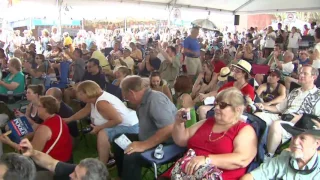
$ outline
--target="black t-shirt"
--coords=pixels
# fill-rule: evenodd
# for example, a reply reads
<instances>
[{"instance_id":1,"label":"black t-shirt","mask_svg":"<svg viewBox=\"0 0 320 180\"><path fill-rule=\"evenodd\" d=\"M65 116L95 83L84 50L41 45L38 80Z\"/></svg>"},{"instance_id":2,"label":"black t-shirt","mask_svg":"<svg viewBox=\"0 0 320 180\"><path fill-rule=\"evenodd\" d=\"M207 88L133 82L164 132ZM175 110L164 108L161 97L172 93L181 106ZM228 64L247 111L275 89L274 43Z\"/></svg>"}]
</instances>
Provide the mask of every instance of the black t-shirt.
<instances>
[{"instance_id":1,"label":"black t-shirt","mask_svg":"<svg viewBox=\"0 0 320 180\"><path fill-rule=\"evenodd\" d=\"M86 71L83 77L82 81L91 80L95 82L103 89L105 89L106 83L105 77L104 74L100 73L100 72L95 75L93 75L90 73Z\"/></svg>"},{"instance_id":2,"label":"black t-shirt","mask_svg":"<svg viewBox=\"0 0 320 180\"><path fill-rule=\"evenodd\" d=\"M159 70L161 64L161 60L159 58L155 57L156 58L150 59L150 64L154 69L155 70ZM141 76L145 77L149 77L150 73L147 69L146 65L145 68L138 74Z\"/></svg>"},{"instance_id":3,"label":"black t-shirt","mask_svg":"<svg viewBox=\"0 0 320 180\"><path fill-rule=\"evenodd\" d=\"M253 35L251 33L247 33L246 38L247 36L248 41L246 42L250 43L254 43L253 42L252 38L253 40Z\"/></svg>"},{"instance_id":4,"label":"black t-shirt","mask_svg":"<svg viewBox=\"0 0 320 180\"><path fill-rule=\"evenodd\" d=\"M71 117L74 113L72 108L63 102L61 102L60 105L60 109L58 113L58 115L62 118L67 118ZM73 137L77 137L79 134L77 124L77 122L75 121L68 123L69 132Z\"/></svg>"},{"instance_id":5,"label":"black t-shirt","mask_svg":"<svg viewBox=\"0 0 320 180\"><path fill-rule=\"evenodd\" d=\"M55 168L55 178L53 179L66 180L70 180L69 175L73 173L77 165L73 164L66 163L62 162L58 162Z\"/></svg>"},{"instance_id":6,"label":"black t-shirt","mask_svg":"<svg viewBox=\"0 0 320 180\"><path fill-rule=\"evenodd\" d=\"M279 36L278 34L278 30L275 31L275 32L277 36L275 42L276 43L280 43L280 44L284 43L284 39L282 35L284 32L284 30L281 30L281 34Z\"/></svg>"}]
</instances>

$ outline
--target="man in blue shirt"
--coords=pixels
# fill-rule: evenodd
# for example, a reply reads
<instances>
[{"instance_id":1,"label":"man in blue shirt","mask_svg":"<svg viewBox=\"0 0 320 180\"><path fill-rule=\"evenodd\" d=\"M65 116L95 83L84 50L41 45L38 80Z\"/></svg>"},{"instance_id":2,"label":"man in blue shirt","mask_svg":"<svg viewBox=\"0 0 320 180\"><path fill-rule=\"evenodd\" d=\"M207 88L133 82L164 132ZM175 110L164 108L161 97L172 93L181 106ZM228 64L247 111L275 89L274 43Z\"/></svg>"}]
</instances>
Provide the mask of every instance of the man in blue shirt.
<instances>
[{"instance_id":1,"label":"man in blue shirt","mask_svg":"<svg viewBox=\"0 0 320 180\"><path fill-rule=\"evenodd\" d=\"M192 77L193 80L199 73L200 73L202 65L201 66L200 56L200 52L201 46L197 38L199 34L199 28L197 27L193 27L191 31L191 35L187 37L184 41L184 49L183 51L185 55L185 59L187 70L188 75Z\"/></svg>"},{"instance_id":2,"label":"man in blue shirt","mask_svg":"<svg viewBox=\"0 0 320 180\"><path fill-rule=\"evenodd\" d=\"M293 127L288 123L283 123L282 127L293 136L290 146L290 151L285 150L278 156L263 164L259 167L251 172L242 177L241 180L258 180L281 179L285 180L298 179L320 179L320 156L317 151L320 145L320 121L318 117L311 115L304 115Z\"/></svg>"}]
</instances>

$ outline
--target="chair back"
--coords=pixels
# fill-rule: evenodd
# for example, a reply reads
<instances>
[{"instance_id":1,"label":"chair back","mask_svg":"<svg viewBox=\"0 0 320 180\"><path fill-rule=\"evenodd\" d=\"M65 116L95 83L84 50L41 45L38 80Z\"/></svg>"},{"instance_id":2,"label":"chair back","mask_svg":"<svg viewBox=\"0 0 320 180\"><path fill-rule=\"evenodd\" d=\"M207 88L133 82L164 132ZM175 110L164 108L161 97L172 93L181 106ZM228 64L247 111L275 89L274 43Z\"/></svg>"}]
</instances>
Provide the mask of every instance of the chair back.
<instances>
[{"instance_id":1,"label":"chair back","mask_svg":"<svg viewBox=\"0 0 320 180\"><path fill-rule=\"evenodd\" d=\"M118 88L120 87L114 85L110 83L106 83L105 91L117 97L122 101L123 101L122 93L121 88Z\"/></svg>"},{"instance_id":2,"label":"chair back","mask_svg":"<svg viewBox=\"0 0 320 180\"><path fill-rule=\"evenodd\" d=\"M263 163L264 155L266 151L267 133L266 128L267 130L267 126L265 122L257 116L256 116L252 114L245 113L242 115L247 116L247 123L251 125L254 129L256 133L258 140L258 151L256 156L254 160L250 163L248 167L247 172L250 172L260 166L261 163Z\"/></svg>"},{"instance_id":3,"label":"chair back","mask_svg":"<svg viewBox=\"0 0 320 180\"><path fill-rule=\"evenodd\" d=\"M261 74L268 74L270 70L270 66L266 65L264 65L252 64L252 75Z\"/></svg>"},{"instance_id":4,"label":"chair back","mask_svg":"<svg viewBox=\"0 0 320 180\"><path fill-rule=\"evenodd\" d=\"M60 73L61 71L60 78L60 83L66 84L68 83L69 71L69 67L71 63L67 61L62 61L60 64Z\"/></svg>"}]
</instances>

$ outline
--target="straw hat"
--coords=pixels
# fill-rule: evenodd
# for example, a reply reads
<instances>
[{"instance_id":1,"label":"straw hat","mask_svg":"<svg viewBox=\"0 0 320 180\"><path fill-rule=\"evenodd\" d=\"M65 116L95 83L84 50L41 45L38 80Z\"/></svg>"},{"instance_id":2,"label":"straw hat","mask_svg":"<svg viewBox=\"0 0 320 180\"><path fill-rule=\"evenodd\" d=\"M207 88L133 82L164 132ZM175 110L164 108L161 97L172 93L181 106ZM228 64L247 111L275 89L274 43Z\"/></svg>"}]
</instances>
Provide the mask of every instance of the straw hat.
<instances>
[{"instance_id":1,"label":"straw hat","mask_svg":"<svg viewBox=\"0 0 320 180\"><path fill-rule=\"evenodd\" d=\"M250 63L244 60L238 60L240 61L236 64L232 64L232 66L236 67L244 71L249 74L250 74L251 70L252 67Z\"/></svg>"},{"instance_id":2,"label":"straw hat","mask_svg":"<svg viewBox=\"0 0 320 180\"><path fill-rule=\"evenodd\" d=\"M124 50L130 50L128 51L132 52L132 48L130 46L126 46L125 45Z\"/></svg>"},{"instance_id":3,"label":"straw hat","mask_svg":"<svg viewBox=\"0 0 320 180\"><path fill-rule=\"evenodd\" d=\"M223 67L220 71L218 78L219 81L226 81L227 80L229 75L230 75L231 72L229 68L227 67Z\"/></svg>"},{"instance_id":4,"label":"straw hat","mask_svg":"<svg viewBox=\"0 0 320 180\"><path fill-rule=\"evenodd\" d=\"M320 69L320 60L313 60L312 68L313 67L317 69Z\"/></svg>"}]
</instances>

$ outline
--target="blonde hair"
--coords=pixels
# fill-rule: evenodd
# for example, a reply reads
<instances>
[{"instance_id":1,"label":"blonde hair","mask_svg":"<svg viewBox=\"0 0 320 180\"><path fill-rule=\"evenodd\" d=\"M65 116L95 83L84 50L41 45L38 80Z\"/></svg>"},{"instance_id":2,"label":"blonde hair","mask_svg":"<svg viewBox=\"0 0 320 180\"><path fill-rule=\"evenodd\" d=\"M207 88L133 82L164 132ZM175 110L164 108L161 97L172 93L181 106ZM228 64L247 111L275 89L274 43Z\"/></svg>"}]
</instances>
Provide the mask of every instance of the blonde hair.
<instances>
[{"instance_id":1,"label":"blonde hair","mask_svg":"<svg viewBox=\"0 0 320 180\"><path fill-rule=\"evenodd\" d=\"M11 60L10 58L9 64L18 71L21 71L22 69L22 64L20 60L21 59L16 58L12 58Z\"/></svg>"},{"instance_id":2,"label":"blonde hair","mask_svg":"<svg viewBox=\"0 0 320 180\"><path fill-rule=\"evenodd\" d=\"M95 82L90 80L88 80L81 82L77 87L76 91L77 93L81 92L85 94L87 97L91 99L92 98L96 98L100 96L102 92L102 90L99 85Z\"/></svg>"},{"instance_id":3,"label":"blonde hair","mask_svg":"<svg viewBox=\"0 0 320 180\"><path fill-rule=\"evenodd\" d=\"M215 101L220 102L224 102L232 105L232 109L233 109L235 113L236 111L234 110L238 107L240 107L240 113L236 116L239 118L243 113L244 109L246 105L245 97L244 96L240 90L234 87L232 87L230 88L226 89L218 93L216 98Z\"/></svg>"},{"instance_id":4,"label":"blonde hair","mask_svg":"<svg viewBox=\"0 0 320 180\"><path fill-rule=\"evenodd\" d=\"M49 31L46 29L45 28L42 32L45 36L49 36Z\"/></svg>"}]
</instances>

